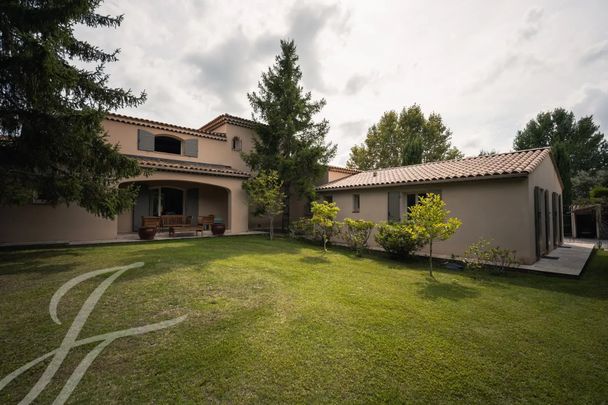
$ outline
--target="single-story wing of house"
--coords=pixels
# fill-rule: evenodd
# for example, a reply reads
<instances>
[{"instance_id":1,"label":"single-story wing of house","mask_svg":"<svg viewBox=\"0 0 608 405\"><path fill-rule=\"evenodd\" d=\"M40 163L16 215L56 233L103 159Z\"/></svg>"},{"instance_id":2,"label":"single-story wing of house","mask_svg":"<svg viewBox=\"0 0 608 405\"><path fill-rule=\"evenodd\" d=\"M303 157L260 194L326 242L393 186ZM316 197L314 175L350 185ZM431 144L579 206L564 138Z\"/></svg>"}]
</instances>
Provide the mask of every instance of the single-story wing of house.
<instances>
[{"instance_id":1,"label":"single-story wing of house","mask_svg":"<svg viewBox=\"0 0 608 405\"><path fill-rule=\"evenodd\" d=\"M563 185L549 147L513 152L360 172L319 186L316 191L326 200L335 202L340 209L338 221L347 217L375 221L400 221L407 217L408 208L417 203L419 196L429 193L439 194L454 217L460 218L462 227L448 240L435 243L432 249L440 256L462 255L468 246L484 237L500 247L515 250L518 258L524 264L534 263L563 242L562 196Z\"/></svg>"}]
</instances>

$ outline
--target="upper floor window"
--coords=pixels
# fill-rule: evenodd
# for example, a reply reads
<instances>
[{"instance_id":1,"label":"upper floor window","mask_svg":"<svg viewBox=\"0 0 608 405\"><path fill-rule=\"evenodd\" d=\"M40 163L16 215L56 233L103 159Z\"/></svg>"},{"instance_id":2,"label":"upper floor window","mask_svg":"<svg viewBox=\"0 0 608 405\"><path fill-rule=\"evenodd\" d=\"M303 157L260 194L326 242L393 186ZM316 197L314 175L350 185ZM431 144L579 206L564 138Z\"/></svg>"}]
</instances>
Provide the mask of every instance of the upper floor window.
<instances>
[{"instance_id":1,"label":"upper floor window","mask_svg":"<svg viewBox=\"0 0 608 405\"><path fill-rule=\"evenodd\" d=\"M233 137L232 140L232 150L235 151L241 151L242 149L242 140L238 137Z\"/></svg>"},{"instance_id":2,"label":"upper floor window","mask_svg":"<svg viewBox=\"0 0 608 405\"><path fill-rule=\"evenodd\" d=\"M167 153L192 157L198 157L198 139L194 137L187 139L181 139L177 136L161 134L157 135L142 129L138 129L138 135L137 144L138 150L150 152L156 152Z\"/></svg>"},{"instance_id":3,"label":"upper floor window","mask_svg":"<svg viewBox=\"0 0 608 405\"><path fill-rule=\"evenodd\" d=\"M180 140L172 137L166 136L155 136L154 141L154 151L159 152L169 153L176 154L181 154L182 150L182 144Z\"/></svg>"}]
</instances>

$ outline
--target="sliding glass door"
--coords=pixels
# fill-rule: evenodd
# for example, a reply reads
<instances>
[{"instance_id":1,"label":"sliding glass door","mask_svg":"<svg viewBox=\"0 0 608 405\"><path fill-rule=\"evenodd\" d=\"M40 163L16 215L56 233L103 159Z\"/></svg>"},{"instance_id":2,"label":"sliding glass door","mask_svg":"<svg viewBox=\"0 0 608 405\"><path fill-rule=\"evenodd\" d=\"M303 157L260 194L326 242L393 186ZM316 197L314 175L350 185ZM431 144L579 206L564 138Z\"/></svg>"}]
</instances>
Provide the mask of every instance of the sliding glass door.
<instances>
[{"instance_id":1,"label":"sliding glass door","mask_svg":"<svg viewBox=\"0 0 608 405\"><path fill-rule=\"evenodd\" d=\"M166 215L183 215L184 211L184 190L175 188L163 187L159 187L150 189L150 208L151 214L155 216Z\"/></svg>"}]
</instances>

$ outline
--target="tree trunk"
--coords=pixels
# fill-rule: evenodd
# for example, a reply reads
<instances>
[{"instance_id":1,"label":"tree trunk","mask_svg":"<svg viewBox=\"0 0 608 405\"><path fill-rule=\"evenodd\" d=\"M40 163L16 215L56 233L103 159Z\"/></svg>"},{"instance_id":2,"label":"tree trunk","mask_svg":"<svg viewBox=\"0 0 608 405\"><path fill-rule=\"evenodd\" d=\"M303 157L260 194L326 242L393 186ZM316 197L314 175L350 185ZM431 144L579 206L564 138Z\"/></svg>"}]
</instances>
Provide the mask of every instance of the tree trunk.
<instances>
[{"instance_id":1,"label":"tree trunk","mask_svg":"<svg viewBox=\"0 0 608 405\"><path fill-rule=\"evenodd\" d=\"M270 221L269 236L270 240L273 240L274 226L274 217L272 214L270 217Z\"/></svg>"},{"instance_id":2,"label":"tree trunk","mask_svg":"<svg viewBox=\"0 0 608 405\"><path fill-rule=\"evenodd\" d=\"M290 203L290 185L286 184L285 184L284 188L285 200L285 205L282 218L281 228L283 232L288 232L289 230L289 217L290 213L289 209Z\"/></svg>"},{"instance_id":3,"label":"tree trunk","mask_svg":"<svg viewBox=\"0 0 608 405\"><path fill-rule=\"evenodd\" d=\"M434 278L433 273L432 253L433 240L431 238L429 248L429 257L430 275L433 279Z\"/></svg>"}]
</instances>

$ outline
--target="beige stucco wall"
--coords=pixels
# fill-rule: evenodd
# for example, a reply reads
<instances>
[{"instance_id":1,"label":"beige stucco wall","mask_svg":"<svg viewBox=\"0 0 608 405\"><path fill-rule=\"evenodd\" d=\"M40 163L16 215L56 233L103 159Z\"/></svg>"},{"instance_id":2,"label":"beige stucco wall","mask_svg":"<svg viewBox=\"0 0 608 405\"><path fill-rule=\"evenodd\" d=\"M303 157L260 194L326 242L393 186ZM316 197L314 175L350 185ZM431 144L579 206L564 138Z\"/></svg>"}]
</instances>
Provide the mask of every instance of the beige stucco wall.
<instances>
[{"instance_id":1,"label":"beige stucco wall","mask_svg":"<svg viewBox=\"0 0 608 405\"><path fill-rule=\"evenodd\" d=\"M240 152L231 150L232 146L232 139L235 137L239 137L242 142L242 152L248 153L254 148L254 142L255 132L251 129L233 125L226 124L214 130L214 132L222 132L226 134L227 140L227 151L222 158L226 165L228 165L236 169L249 172L250 170L242 158Z\"/></svg>"},{"instance_id":2,"label":"beige stucco wall","mask_svg":"<svg viewBox=\"0 0 608 405\"><path fill-rule=\"evenodd\" d=\"M440 192L452 216L459 218L463 223L461 227L451 239L434 244L434 254L448 256L454 254L460 257L469 245L483 237L502 247L516 250L520 260L525 263L535 262L534 246L529 243L534 234L533 210L530 210L528 180L522 177L515 178L434 184L425 186L393 187L347 191L324 192L323 195L332 195L334 200L341 209L337 219L342 220L347 217L371 220L375 222L387 221L388 211L388 191L401 191L401 212L405 213L405 193ZM360 213L352 213L352 196L356 193L360 194ZM371 244L376 245L372 235ZM425 249L420 253L426 253Z\"/></svg>"},{"instance_id":3,"label":"beige stucco wall","mask_svg":"<svg viewBox=\"0 0 608 405\"><path fill-rule=\"evenodd\" d=\"M116 238L118 233L132 232L132 210L126 211L113 220L106 220L89 213L74 203L69 206L62 205L55 207L42 204L35 204L19 207L0 207L0 243L24 243L110 240ZM248 205L247 198L241 186L243 179L214 176L204 176L186 173L156 172L150 176L132 179L129 181L142 181L150 185L160 185L191 188L199 186L199 215L213 214L224 219L228 230L234 233L248 231Z\"/></svg>"},{"instance_id":4,"label":"beige stucco wall","mask_svg":"<svg viewBox=\"0 0 608 405\"><path fill-rule=\"evenodd\" d=\"M82 208L74 204L69 206L61 205L55 207L37 204L18 207L0 207L0 243L56 242L102 240L115 239L117 230L117 220L108 220L92 215Z\"/></svg>"},{"instance_id":5,"label":"beige stucco wall","mask_svg":"<svg viewBox=\"0 0 608 405\"><path fill-rule=\"evenodd\" d=\"M117 231L119 234L124 233L129 233L133 232L133 208L130 208L119 214L117 218Z\"/></svg>"},{"instance_id":6,"label":"beige stucco wall","mask_svg":"<svg viewBox=\"0 0 608 405\"><path fill-rule=\"evenodd\" d=\"M249 171L241 157L240 152L232 150L232 138L236 136L240 137L242 141L242 151L247 152L252 149L254 132L252 130L232 125L225 125L215 130L215 132L226 132L226 140L210 139L181 133L168 130L164 130L109 120L104 120L103 125L108 134L108 142L119 145L121 153L168 159L225 165L240 170ZM198 139L198 158L168 153L144 151L138 149L138 129L142 129L156 135L169 135L183 140Z\"/></svg>"}]
</instances>

